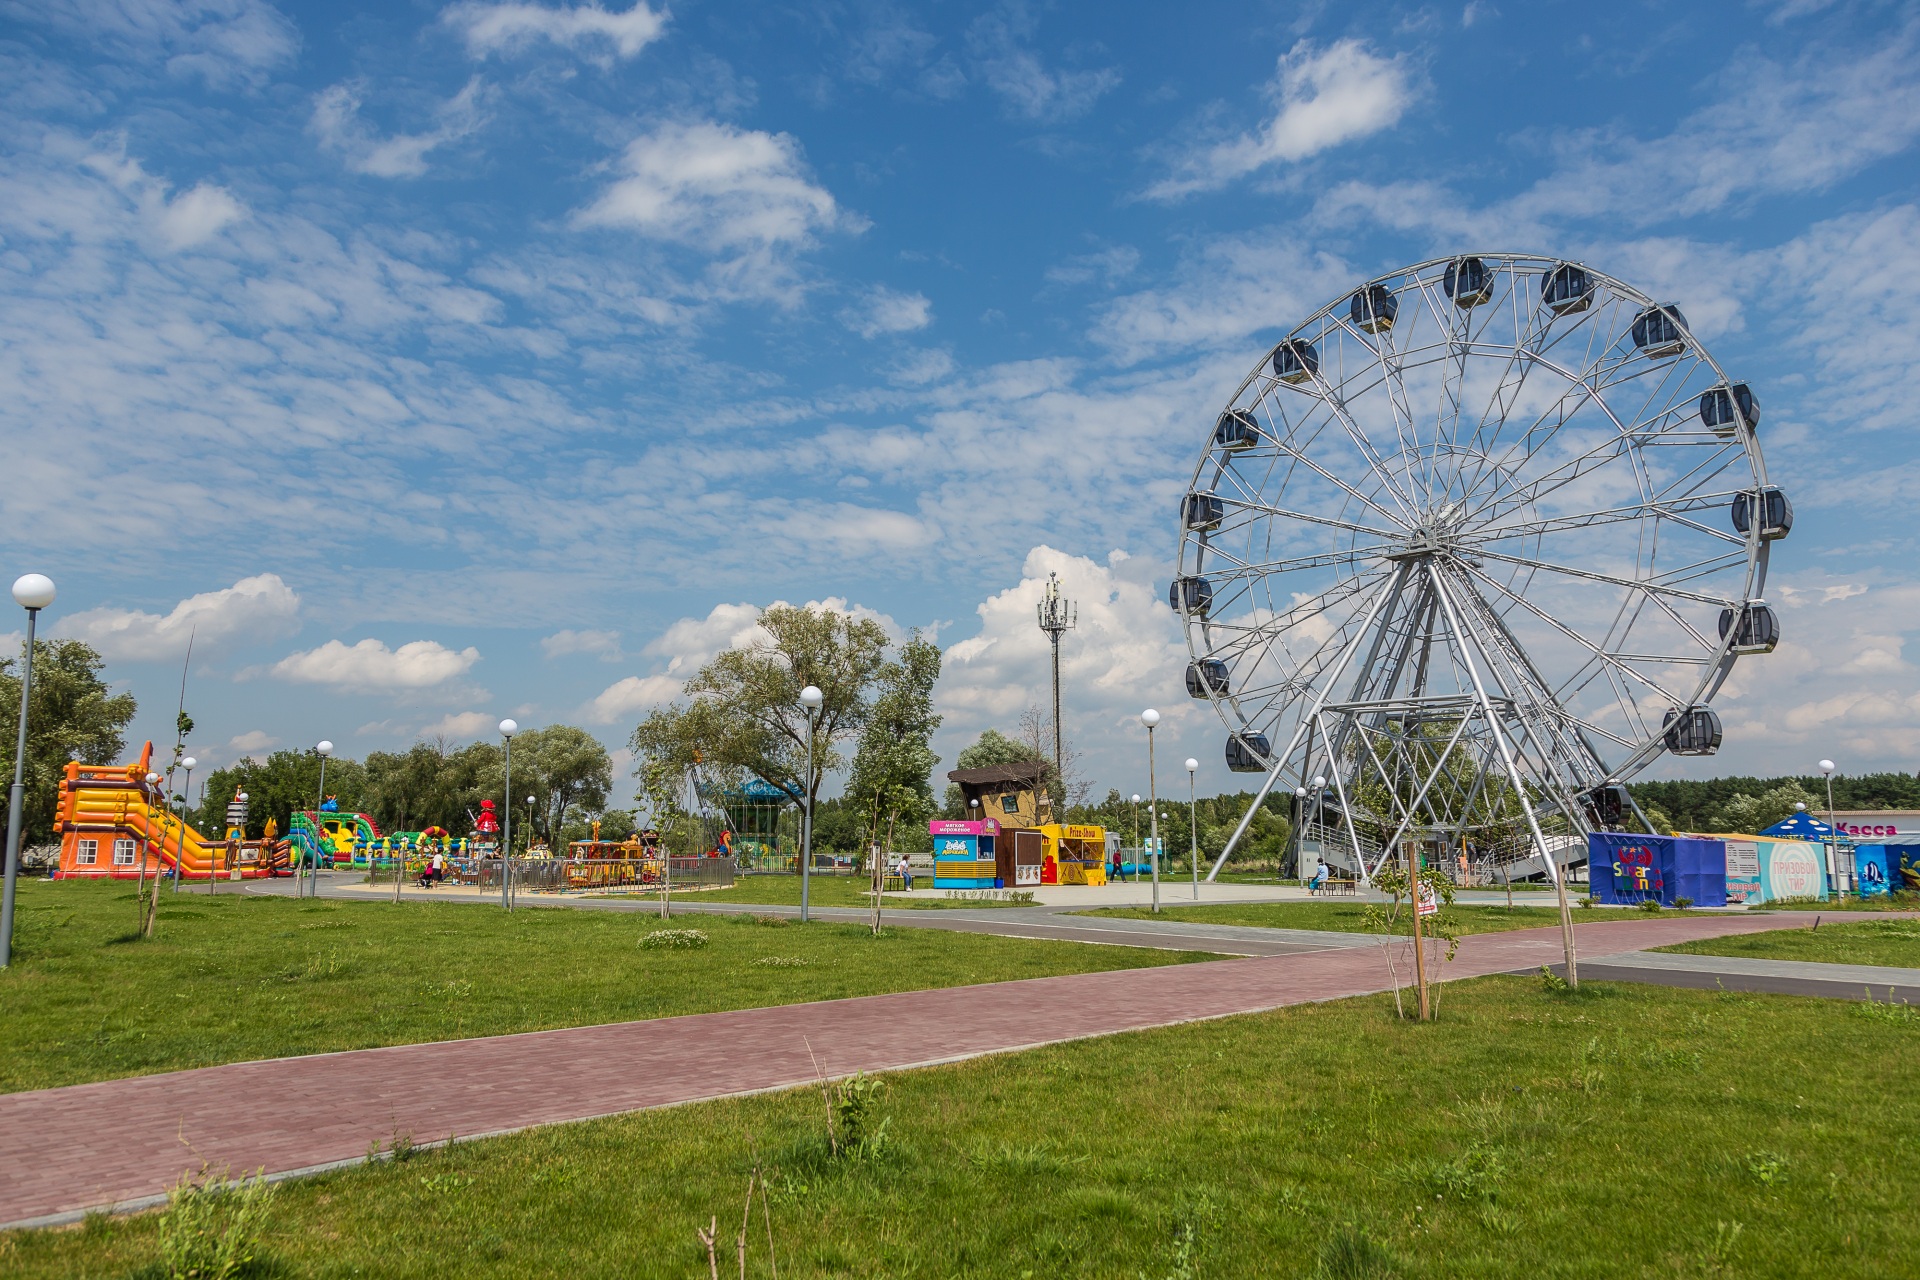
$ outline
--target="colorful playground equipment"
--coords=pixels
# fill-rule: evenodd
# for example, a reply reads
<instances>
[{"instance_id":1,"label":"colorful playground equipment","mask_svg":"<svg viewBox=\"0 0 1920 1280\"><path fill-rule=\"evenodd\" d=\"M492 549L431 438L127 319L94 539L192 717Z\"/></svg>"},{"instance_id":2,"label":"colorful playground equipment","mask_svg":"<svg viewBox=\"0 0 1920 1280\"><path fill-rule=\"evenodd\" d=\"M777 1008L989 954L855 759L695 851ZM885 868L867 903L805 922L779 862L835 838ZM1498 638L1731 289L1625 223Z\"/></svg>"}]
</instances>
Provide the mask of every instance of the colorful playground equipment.
<instances>
[{"instance_id":1,"label":"colorful playground equipment","mask_svg":"<svg viewBox=\"0 0 1920 1280\"><path fill-rule=\"evenodd\" d=\"M286 844L271 839L249 841L230 832L227 839L208 838L167 808L161 785L148 783L153 744L148 741L136 763L104 767L69 761L60 785L55 830L62 840L58 877L127 879L176 873L183 879L250 878L273 875L286 867Z\"/></svg>"},{"instance_id":2,"label":"colorful playground equipment","mask_svg":"<svg viewBox=\"0 0 1920 1280\"><path fill-rule=\"evenodd\" d=\"M294 856L300 865L333 867L347 865L365 865L367 851L383 838L377 822L368 814L338 811L337 807L327 808L333 802L330 797L318 811L297 811L290 816L288 838Z\"/></svg>"}]
</instances>

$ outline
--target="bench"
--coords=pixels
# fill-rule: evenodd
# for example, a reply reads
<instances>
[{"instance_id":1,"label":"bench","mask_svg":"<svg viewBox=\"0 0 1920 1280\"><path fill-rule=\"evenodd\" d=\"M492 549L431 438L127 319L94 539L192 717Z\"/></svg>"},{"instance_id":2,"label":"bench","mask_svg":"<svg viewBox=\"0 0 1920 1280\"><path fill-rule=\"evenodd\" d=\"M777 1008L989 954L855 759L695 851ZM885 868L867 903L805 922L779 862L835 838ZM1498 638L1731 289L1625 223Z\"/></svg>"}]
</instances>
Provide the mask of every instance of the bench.
<instances>
[{"instance_id":1,"label":"bench","mask_svg":"<svg viewBox=\"0 0 1920 1280\"><path fill-rule=\"evenodd\" d=\"M1330 878L1317 889L1309 889L1312 896L1354 896L1357 890L1357 882L1352 879L1334 879Z\"/></svg>"}]
</instances>

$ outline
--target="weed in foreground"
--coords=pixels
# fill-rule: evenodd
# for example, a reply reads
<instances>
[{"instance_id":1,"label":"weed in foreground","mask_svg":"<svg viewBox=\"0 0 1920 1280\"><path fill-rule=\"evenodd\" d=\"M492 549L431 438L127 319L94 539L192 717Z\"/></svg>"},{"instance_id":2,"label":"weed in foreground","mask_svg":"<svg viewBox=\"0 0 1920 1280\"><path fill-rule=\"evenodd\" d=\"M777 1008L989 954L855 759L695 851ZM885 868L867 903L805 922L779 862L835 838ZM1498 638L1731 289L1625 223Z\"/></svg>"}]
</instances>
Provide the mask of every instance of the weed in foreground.
<instances>
[{"instance_id":1,"label":"weed in foreground","mask_svg":"<svg viewBox=\"0 0 1920 1280\"><path fill-rule=\"evenodd\" d=\"M212 1174L203 1166L198 1181L185 1174L169 1192L167 1207L161 1218L159 1233L162 1272L168 1280L228 1280L241 1275L257 1260L259 1233L266 1220L275 1191L259 1173L236 1183L230 1180L225 1170Z\"/></svg>"},{"instance_id":2,"label":"weed in foreground","mask_svg":"<svg viewBox=\"0 0 1920 1280\"><path fill-rule=\"evenodd\" d=\"M1319 1250L1315 1280L1393 1280L1397 1275L1395 1268L1397 1260L1387 1248L1369 1237L1362 1228L1347 1224L1335 1230Z\"/></svg>"}]
</instances>

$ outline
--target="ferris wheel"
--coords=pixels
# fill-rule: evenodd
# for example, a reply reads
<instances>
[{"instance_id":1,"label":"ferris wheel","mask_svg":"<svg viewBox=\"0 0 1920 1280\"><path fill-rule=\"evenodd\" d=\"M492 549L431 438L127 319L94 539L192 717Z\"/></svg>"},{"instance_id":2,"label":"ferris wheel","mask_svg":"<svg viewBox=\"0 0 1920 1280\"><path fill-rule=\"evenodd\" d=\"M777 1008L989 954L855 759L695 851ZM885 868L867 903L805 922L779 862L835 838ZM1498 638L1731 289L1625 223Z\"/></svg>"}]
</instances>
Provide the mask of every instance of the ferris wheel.
<instances>
[{"instance_id":1,"label":"ferris wheel","mask_svg":"<svg viewBox=\"0 0 1920 1280\"><path fill-rule=\"evenodd\" d=\"M1761 405L1747 384L1732 380L1693 335L1681 310L1577 262L1489 253L1428 261L1371 281L1313 313L1259 360L1213 425L1181 507L1180 562L1168 599L1186 626L1189 695L1211 702L1227 726L1226 764L1304 795L1308 787L1343 819L1335 853L1366 878L1409 838L1464 850L1491 828L1524 829L1542 861L1550 860L1548 833L1584 858L1584 831L1620 825L1633 802L1621 784L1662 754L1709 755L1721 744L1722 724L1710 704L1739 657L1773 650L1780 628L1763 595L1770 546L1791 531L1791 504L1768 480L1756 433Z\"/></svg>"}]
</instances>

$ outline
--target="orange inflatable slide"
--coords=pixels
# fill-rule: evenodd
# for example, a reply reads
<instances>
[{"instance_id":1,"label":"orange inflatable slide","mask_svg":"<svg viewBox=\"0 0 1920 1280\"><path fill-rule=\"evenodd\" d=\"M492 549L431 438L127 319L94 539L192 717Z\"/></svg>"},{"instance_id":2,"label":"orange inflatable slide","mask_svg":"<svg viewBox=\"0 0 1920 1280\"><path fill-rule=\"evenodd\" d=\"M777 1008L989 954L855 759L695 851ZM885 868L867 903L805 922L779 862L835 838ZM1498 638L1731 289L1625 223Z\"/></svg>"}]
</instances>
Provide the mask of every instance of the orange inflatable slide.
<instances>
[{"instance_id":1,"label":"orange inflatable slide","mask_svg":"<svg viewBox=\"0 0 1920 1280\"><path fill-rule=\"evenodd\" d=\"M271 876L280 858L270 841L208 839L166 806L161 785L147 783L153 745L148 741L137 763L118 766L98 766L69 762L60 789L56 825L61 841L59 878L133 878L166 874L177 865L183 880Z\"/></svg>"}]
</instances>

